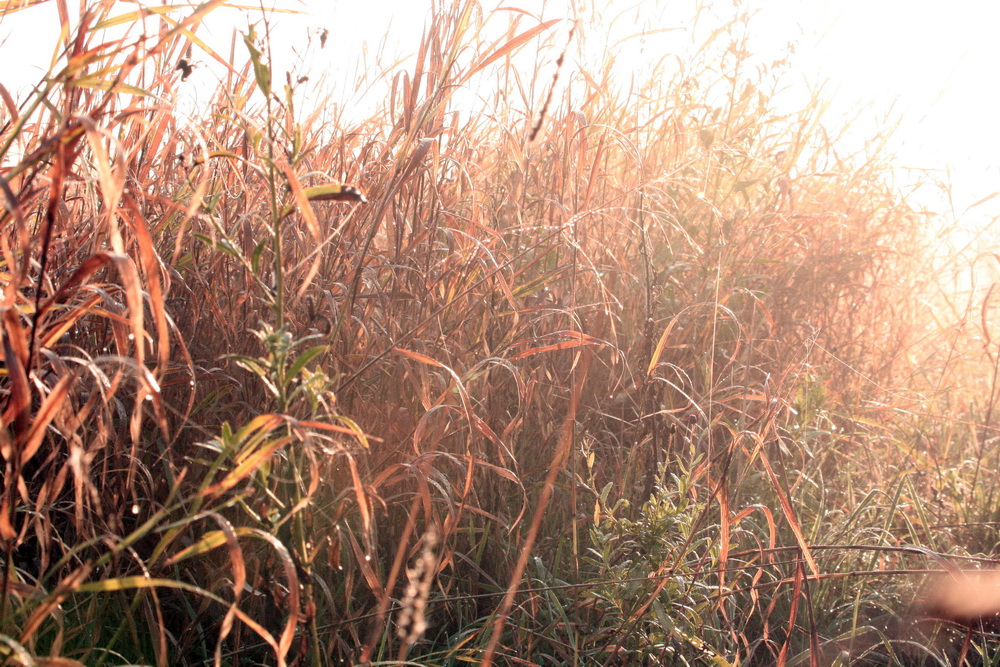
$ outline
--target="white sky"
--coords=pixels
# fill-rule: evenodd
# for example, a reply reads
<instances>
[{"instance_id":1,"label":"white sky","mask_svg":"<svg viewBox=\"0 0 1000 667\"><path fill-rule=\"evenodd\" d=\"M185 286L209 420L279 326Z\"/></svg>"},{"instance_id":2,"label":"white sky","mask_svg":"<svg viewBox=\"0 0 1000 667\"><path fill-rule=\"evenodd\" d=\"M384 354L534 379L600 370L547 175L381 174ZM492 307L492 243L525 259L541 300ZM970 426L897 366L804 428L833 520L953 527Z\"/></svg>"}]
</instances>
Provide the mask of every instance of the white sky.
<instances>
[{"instance_id":1,"label":"white sky","mask_svg":"<svg viewBox=\"0 0 1000 667\"><path fill-rule=\"evenodd\" d=\"M999 189L1000 124L995 120L1000 104L1000 40L994 34L1000 22L1000 2L986 0L747 0L742 4L758 11L752 41L765 59L770 48L778 56L790 40L797 43L787 80L793 100L796 88L805 92L821 81L831 104L830 119L862 113L855 127L873 133L887 115L899 117L900 126L891 145L901 165L951 175L957 212ZM388 37L387 53L410 54L416 49L431 0L278 0L278 5L315 12L312 16L282 17L273 44L304 49L307 35L323 27L331 29L328 45L313 65L328 71L333 87L354 81L354 62L373 64L381 39ZM51 2L0 19L0 62L6 63L0 81L13 92L42 75L55 43L55 4ZM661 28L686 27L682 17L693 0L648 0L644 3L615 0L604 13L621 12L617 30L637 29L636 18L667 13ZM201 35L225 53L233 25L245 28L245 20L232 10L219 13L220 23ZM500 5L521 7L549 18L567 16L569 0L504 0ZM978 220L1000 212L1000 197L965 217ZM658 35L643 42L643 51L653 54L658 46L671 43ZM929 206L941 210L941 201L926 191L917 195ZM346 90L343 97L359 103L357 91ZM498 0L483 0L487 10L497 6ZM729 1L715 0L714 7L731 6ZM135 6L122 3L123 12ZM206 68L198 76L211 76Z\"/></svg>"},{"instance_id":2,"label":"white sky","mask_svg":"<svg viewBox=\"0 0 1000 667\"><path fill-rule=\"evenodd\" d=\"M826 81L834 113L849 114L868 104L868 118L878 118L891 111L900 118L900 126L891 144L898 156L900 165L951 174L957 212L1000 189L1000 176L997 159L1000 154L1000 124L996 119L1000 103L1000 42L995 31L1000 22L1000 2L976 0L844 0L837 2L790 0L768 5L764 23L778 24L781 4L795 8L804 33L795 57L797 70L803 75ZM995 201L970 213L974 218L1000 214Z\"/></svg>"}]
</instances>

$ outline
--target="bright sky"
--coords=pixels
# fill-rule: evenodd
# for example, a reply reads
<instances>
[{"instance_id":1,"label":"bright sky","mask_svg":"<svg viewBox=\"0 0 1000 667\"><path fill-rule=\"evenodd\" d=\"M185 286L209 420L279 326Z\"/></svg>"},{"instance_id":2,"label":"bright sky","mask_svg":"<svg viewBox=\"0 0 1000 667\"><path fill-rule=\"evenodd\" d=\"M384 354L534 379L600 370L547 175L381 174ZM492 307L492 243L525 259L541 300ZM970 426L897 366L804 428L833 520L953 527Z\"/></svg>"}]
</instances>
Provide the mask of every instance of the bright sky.
<instances>
[{"instance_id":1,"label":"bright sky","mask_svg":"<svg viewBox=\"0 0 1000 667\"><path fill-rule=\"evenodd\" d=\"M1000 89L997 85L997 69L1000 64L1000 43L995 34L1000 21L1000 2L969 0L942 2L935 0L843 0L839 2L785 0L768 4L763 23L777 26L781 20L800 23L803 33L794 59L799 75L829 82L825 90L832 103L832 112L849 115L867 104L865 115L871 120L890 114L901 122L891 144L901 166L930 170L943 178L950 173L956 214L961 215L968 206L1000 190L1000 126L995 117L1000 104ZM989 216L1000 215L999 199L970 211L969 217L984 223ZM933 206L931 193L918 193L918 198Z\"/></svg>"},{"instance_id":2,"label":"bright sky","mask_svg":"<svg viewBox=\"0 0 1000 667\"><path fill-rule=\"evenodd\" d=\"M757 11L751 45L764 59L781 56L789 41L797 43L788 79L790 101L801 90L803 100L819 82L831 103L830 122L842 115L859 116L853 125L862 133L878 132L887 117L901 122L891 145L902 165L930 172L953 183L956 213L961 215L966 207L1000 189L1000 125L995 118L1000 102L996 71L1000 65L1000 41L994 34L1000 22L1000 1L960 0L946 3L939 0L744 0L743 6ZM353 68L373 65L377 51L406 55L415 51L431 1L425 0L277 0L280 6L314 11L313 16L281 17L274 43L304 50L307 36L326 26L331 32L322 60L311 60L315 67L328 70L332 85L354 81ZM54 44L55 6L51 1L0 20L0 61L7 64L0 81L13 92L39 77ZM601 0L576 0L578 4L622 15L612 30L634 32L648 15L648 24L665 28L688 28L684 13L694 0L665 3L651 0L602 4ZM484 7L517 6L550 19L572 14L565 7L573 0L483 0ZM232 24L245 29L245 19L229 10L229 17L205 35L222 51L228 48ZM643 41L641 51L660 57L679 31L652 36ZM1000 214L1000 197L964 216L980 224L991 215ZM917 200L937 210L944 208L940 198L925 187ZM907 176L901 172L899 183L904 187ZM122 12L135 7L124 2Z\"/></svg>"}]
</instances>

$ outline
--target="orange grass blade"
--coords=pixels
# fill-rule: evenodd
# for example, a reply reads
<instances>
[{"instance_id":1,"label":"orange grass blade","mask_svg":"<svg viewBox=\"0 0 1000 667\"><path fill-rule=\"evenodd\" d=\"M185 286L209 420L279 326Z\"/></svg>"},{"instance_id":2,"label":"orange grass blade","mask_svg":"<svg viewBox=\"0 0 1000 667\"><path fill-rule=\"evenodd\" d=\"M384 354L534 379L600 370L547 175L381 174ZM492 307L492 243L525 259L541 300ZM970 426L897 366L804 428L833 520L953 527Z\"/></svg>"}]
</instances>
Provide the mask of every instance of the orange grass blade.
<instances>
[{"instance_id":1,"label":"orange grass blade","mask_svg":"<svg viewBox=\"0 0 1000 667\"><path fill-rule=\"evenodd\" d=\"M574 348L582 346L595 345L602 347L605 345L604 341L596 339L581 332L571 331L564 331L552 336L559 335L572 338L571 339L545 346L530 348L515 354L510 357L511 360L516 360L547 352Z\"/></svg>"},{"instance_id":2,"label":"orange grass blade","mask_svg":"<svg viewBox=\"0 0 1000 667\"><path fill-rule=\"evenodd\" d=\"M385 588L378 579L374 571L371 566L370 558L362 552L361 548L351 530L346 532L355 557L355 561L361 571L364 578L369 588L376 597L380 598L386 593Z\"/></svg>"},{"instance_id":3,"label":"orange grass blade","mask_svg":"<svg viewBox=\"0 0 1000 667\"><path fill-rule=\"evenodd\" d=\"M803 572L801 562L797 563L794 578L791 605L788 622L788 630L785 641L777 658L777 663L778 667L784 667L787 663L787 656L789 647L795 632L795 623L797 615L798 607L802 592L803 576Z\"/></svg>"},{"instance_id":4,"label":"orange grass blade","mask_svg":"<svg viewBox=\"0 0 1000 667\"><path fill-rule=\"evenodd\" d=\"M362 522L366 535L370 534L371 522L371 512L362 482L358 471L356 462L353 456L347 455L348 462L354 487L355 495L362 518Z\"/></svg>"},{"instance_id":5,"label":"orange grass blade","mask_svg":"<svg viewBox=\"0 0 1000 667\"><path fill-rule=\"evenodd\" d=\"M422 363L448 370L446 366L443 364L430 357L417 352L396 347L394 351Z\"/></svg>"},{"instance_id":6,"label":"orange grass blade","mask_svg":"<svg viewBox=\"0 0 1000 667\"><path fill-rule=\"evenodd\" d=\"M29 427L28 411L31 405L32 395L25 366L28 358L28 345L25 332L18 317L13 311L8 309L3 312L4 357L9 383L9 394L7 404L2 419L4 425L14 425L13 433L17 439L26 433Z\"/></svg>"},{"instance_id":7,"label":"orange grass blade","mask_svg":"<svg viewBox=\"0 0 1000 667\"><path fill-rule=\"evenodd\" d=\"M77 378L72 374L61 377L34 416L31 423L31 427L26 436L24 444L21 450L21 466L25 464L33 457L40 447L48 431L48 426L58 413L65 400L72 382Z\"/></svg>"},{"instance_id":8,"label":"orange grass blade","mask_svg":"<svg viewBox=\"0 0 1000 667\"><path fill-rule=\"evenodd\" d=\"M819 576L819 570L797 520L786 493L782 488L771 466L762 443L758 442L757 452L770 480L781 505L782 511L793 533L813 576Z\"/></svg>"},{"instance_id":9,"label":"orange grass blade","mask_svg":"<svg viewBox=\"0 0 1000 667\"><path fill-rule=\"evenodd\" d=\"M90 565L84 565L63 578L52 593L40 604L34 610L21 630L20 642L25 643L34 636L36 631L49 616L55 612L68 596L82 587L84 581L90 573L91 569Z\"/></svg>"},{"instance_id":10,"label":"orange grass blade","mask_svg":"<svg viewBox=\"0 0 1000 667\"><path fill-rule=\"evenodd\" d=\"M652 376L660 360L670 333L678 321L678 317L674 316L669 323L661 335L651 356L647 371L647 375Z\"/></svg>"},{"instance_id":11,"label":"orange grass blade","mask_svg":"<svg viewBox=\"0 0 1000 667\"><path fill-rule=\"evenodd\" d=\"M381 442L383 439L364 433L360 426L346 416L340 415L337 418L344 423L349 425L345 427L322 422L310 421L304 421L300 422L301 426L313 429L324 430L352 436L366 449L370 449L370 441Z\"/></svg>"},{"instance_id":12,"label":"orange grass blade","mask_svg":"<svg viewBox=\"0 0 1000 667\"><path fill-rule=\"evenodd\" d=\"M494 62L513 52L538 35L564 19L553 19L540 24L529 29L514 37L498 49L486 56L468 70L465 75L464 80L468 80L472 76Z\"/></svg>"},{"instance_id":13,"label":"orange grass blade","mask_svg":"<svg viewBox=\"0 0 1000 667\"><path fill-rule=\"evenodd\" d=\"M211 495L220 493L231 489L257 469L262 463L273 455L275 451L296 440L293 436L286 436L269 441L246 457L218 483L204 490L203 495Z\"/></svg>"}]
</instances>

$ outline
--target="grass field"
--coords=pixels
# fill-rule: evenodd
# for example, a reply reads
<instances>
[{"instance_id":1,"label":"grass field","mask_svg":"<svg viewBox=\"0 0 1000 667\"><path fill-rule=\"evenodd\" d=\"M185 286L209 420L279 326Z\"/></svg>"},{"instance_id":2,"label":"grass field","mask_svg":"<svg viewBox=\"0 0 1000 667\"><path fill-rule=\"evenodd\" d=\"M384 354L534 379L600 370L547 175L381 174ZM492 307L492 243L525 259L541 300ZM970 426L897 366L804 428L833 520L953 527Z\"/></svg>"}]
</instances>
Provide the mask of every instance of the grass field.
<instances>
[{"instance_id":1,"label":"grass field","mask_svg":"<svg viewBox=\"0 0 1000 667\"><path fill-rule=\"evenodd\" d=\"M232 54L206 50L197 29L222 0L166 12L152 33L121 32L141 10L94 1L79 22L62 10L64 55L32 92L18 98L0 86L2 418L0 665L531 665L1000 665L1000 579L993 572L1000 508L996 259L987 243L946 252L934 221L897 193L877 139L862 151L844 151L818 97L794 113L772 107L783 64L751 65L746 16L717 27L683 63L667 54L649 77L622 88L605 67L582 68L574 58L588 31L457 1L429 19L412 59L381 74L387 98L361 121L335 105L316 104L315 81L272 69L267 19L234 40ZM195 61L219 68L223 80L193 124L174 111ZM525 73L514 63L534 50L545 67ZM465 111L472 89L482 109Z\"/></svg>"}]
</instances>

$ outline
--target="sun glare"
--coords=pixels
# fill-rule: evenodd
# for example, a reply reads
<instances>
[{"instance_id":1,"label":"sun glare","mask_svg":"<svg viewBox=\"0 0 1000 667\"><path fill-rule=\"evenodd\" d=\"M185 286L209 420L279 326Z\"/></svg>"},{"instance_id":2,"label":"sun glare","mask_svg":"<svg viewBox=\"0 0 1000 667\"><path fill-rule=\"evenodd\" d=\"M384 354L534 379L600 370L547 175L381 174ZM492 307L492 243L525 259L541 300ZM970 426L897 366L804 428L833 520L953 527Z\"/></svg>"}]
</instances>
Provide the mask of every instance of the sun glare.
<instances>
[{"instance_id":1,"label":"sun glare","mask_svg":"<svg viewBox=\"0 0 1000 667\"><path fill-rule=\"evenodd\" d=\"M854 119L857 123L849 137L858 142L891 130L888 146L895 159L899 186L912 190L911 201L949 217L958 215L961 226L976 228L990 223L1000 211L992 202L974 206L1000 189L1000 177L995 158L1000 151L1000 129L992 116L1000 101L1000 91L991 84L1000 55L1000 46L992 30L1000 18L1000 6L993 3L940 3L927 1L833 2L820 3L791 0L787 2L762 3L761 25L801 31L793 62L798 81L822 83L832 118ZM932 184L936 182L949 185L947 193Z\"/></svg>"},{"instance_id":2,"label":"sun glare","mask_svg":"<svg viewBox=\"0 0 1000 667\"><path fill-rule=\"evenodd\" d=\"M991 115L1000 102L1000 92L988 82L1000 57L1000 45L989 30L1000 22L1000 5L975 2L955 5L897 0L833 2L797 0L721 3L687 2L574 2L570 0L524 0L483 6L486 37L499 40L516 17L522 29L552 21L538 47L519 50L510 63L540 96L551 82L560 50L567 49L570 64L603 79L611 94L628 95L636 81L652 75L673 76L689 56L705 46L717 25L733 25L733 17L744 17L748 66L780 71L768 104L793 113L819 99L827 107L822 121L838 137L833 148L840 156L863 155L868 144L883 145L883 155L891 156L895 184L916 209L930 213L929 221L977 239L1000 213L1000 173L993 158L1000 153L1000 130ZM270 4L280 11L268 15L274 71L311 79L316 104L332 105L343 122L371 117L386 98L394 73L406 68L426 27L430 2L286 0ZM0 19L0 57L22 65L6 71L2 82L13 94L24 93L44 75L56 45L56 3L43 3ZM196 121L225 72L213 58L194 49L190 84L177 92L177 117ZM199 34L223 59L228 56L234 31L246 31L250 19L245 10L225 8L212 14ZM489 113L491 96L515 92L498 90L501 82L472 80L453 100L453 109L462 114ZM573 105L573 92L560 89L557 103ZM121 3L121 12L133 11L132 3ZM572 77L563 77L559 85L567 86ZM568 33L576 25L571 45Z\"/></svg>"},{"instance_id":3,"label":"sun glare","mask_svg":"<svg viewBox=\"0 0 1000 667\"><path fill-rule=\"evenodd\" d=\"M550 29L563 36L550 43L562 46L575 19L579 21L577 66L613 68L608 84L627 92L633 80L675 65L701 46L713 27L742 12L748 15L750 62L762 67L784 60L784 69L774 101L792 111L808 101L817 89L828 107L826 123L847 127L836 150L851 155L875 137L886 136L899 187L917 204L969 229L987 225L1000 211L989 198L1000 186L994 155L1000 154L1000 129L991 116L1000 103L1000 91L989 83L1000 56L1000 44L990 32L1000 21L1000 4L966 3L946 6L931 1L827 2L776 0L715 5L697 2L663 3L650 0L628 3L523 0L481 8L494 14L484 28L500 36L514 14L523 22L557 20ZM277 72L294 70L319 80L327 101L363 119L379 104L394 69L413 56L428 14L430 2L289 0L270 5L291 12L271 14L272 52ZM2 83L15 94L35 84L47 69L57 38L55 3L43 3L0 19L0 57L22 66L6 70ZM225 58L233 31L247 29L247 12L226 8L209 17L203 37ZM522 50L513 64L525 75L535 73L537 82L550 80L558 53L552 47L545 51ZM186 93L194 99L208 96L221 74L206 54L194 54L194 81ZM476 89L456 98L466 111L475 112L479 101L497 91ZM134 10L132 3L122 3L122 12Z\"/></svg>"},{"instance_id":4,"label":"sun glare","mask_svg":"<svg viewBox=\"0 0 1000 667\"><path fill-rule=\"evenodd\" d=\"M888 150L895 155L898 186L913 197L914 203L937 212L964 217L964 226L986 225L1000 210L987 205L967 210L1000 188L995 156L1000 154L1000 128L991 116L1000 103L1000 90L989 84L1000 57L1000 44L991 32L1000 22L1000 4L966 3L948 5L926 0L837 1L775 0L708 6L698 2L548 2L536 0L499 4L504 8L514 7L540 20L565 19L553 29L566 33L573 18L581 20L591 64L613 57L614 84L627 91L630 76L641 77L699 48L712 29L740 10L749 14L749 47L753 61L762 66L786 59L780 98L792 110L818 90L828 104L827 123L849 125L839 150L852 154L874 137L888 135ZM281 42L296 46L296 22L330 28L332 49L309 64L335 82L343 69L346 86L350 70L373 65L379 49L397 58L412 54L424 25L425 5L378 0L363 4L309 0L304 8L308 15L276 22L289 36ZM519 67L551 70L553 53L540 60L529 52L521 53ZM504 22L495 20L489 27L500 31ZM938 185L948 184L947 197Z\"/></svg>"}]
</instances>

